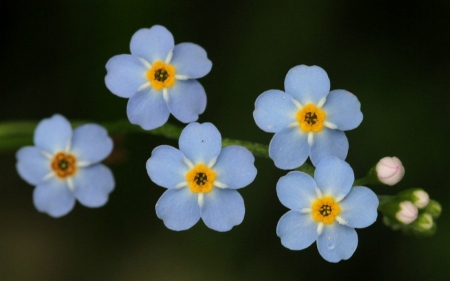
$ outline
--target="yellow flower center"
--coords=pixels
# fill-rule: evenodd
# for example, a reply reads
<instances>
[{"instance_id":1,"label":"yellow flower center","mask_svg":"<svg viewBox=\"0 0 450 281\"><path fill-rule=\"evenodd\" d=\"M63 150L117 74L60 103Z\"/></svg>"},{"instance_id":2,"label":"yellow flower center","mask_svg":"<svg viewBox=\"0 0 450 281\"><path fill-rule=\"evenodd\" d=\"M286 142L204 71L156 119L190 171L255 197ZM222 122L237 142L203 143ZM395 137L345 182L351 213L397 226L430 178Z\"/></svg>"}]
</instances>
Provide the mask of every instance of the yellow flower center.
<instances>
[{"instance_id":1,"label":"yellow flower center","mask_svg":"<svg viewBox=\"0 0 450 281\"><path fill-rule=\"evenodd\" d=\"M208 168L203 164L198 164L191 170L187 172L186 177L190 190L195 193L203 192L204 193L209 193L213 189L213 185L216 175L214 171Z\"/></svg>"},{"instance_id":2,"label":"yellow flower center","mask_svg":"<svg viewBox=\"0 0 450 281\"><path fill-rule=\"evenodd\" d=\"M52 161L51 164L51 168L56 174L59 178L63 179L67 177L71 176L75 174L77 170L76 164L76 160L75 156L61 152L59 152L54 156Z\"/></svg>"},{"instance_id":3,"label":"yellow flower center","mask_svg":"<svg viewBox=\"0 0 450 281\"><path fill-rule=\"evenodd\" d=\"M149 80L152 86L156 90L160 90L164 88L172 87L175 83L175 69L172 65L166 64L161 61L156 61L146 74L147 79Z\"/></svg>"},{"instance_id":4,"label":"yellow flower center","mask_svg":"<svg viewBox=\"0 0 450 281\"><path fill-rule=\"evenodd\" d=\"M314 220L318 222L322 222L326 224L331 224L334 222L335 218L339 214L341 210L339 204L335 202L333 198L331 196L327 196L320 199L318 199L313 202L312 207L312 215Z\"/></svg>"},{"instance_id":5,"label":"yellow flower center","mask_svg":"<svg viewBox=\"0 0 450 281\"><path fill-rule=\"evenodd\" d=\"M296 117L300 124L300 128L305 132L318 132L322 130L326 116L325 112L319 108L312 104L306 104L302 109L297 112Z\"/></svg>"}]
</instances>

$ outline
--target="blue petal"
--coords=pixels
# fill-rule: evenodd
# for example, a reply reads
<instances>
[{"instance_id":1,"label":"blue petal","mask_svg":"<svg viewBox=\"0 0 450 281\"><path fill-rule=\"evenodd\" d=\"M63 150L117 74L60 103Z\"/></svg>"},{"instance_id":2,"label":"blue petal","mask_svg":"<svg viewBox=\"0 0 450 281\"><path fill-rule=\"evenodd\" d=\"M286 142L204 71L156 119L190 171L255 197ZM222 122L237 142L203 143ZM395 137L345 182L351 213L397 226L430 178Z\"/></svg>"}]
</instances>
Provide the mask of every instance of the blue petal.
<instances>
[{"instance_id":1,"label":"blue petal","mask_svg":"<svg viewBox=\"0 0 450 281\"><path fill-rule=\"evenodd\" d=\"M325 225L321 234L317 240L317 245L319 252L324 259L330 262L338 262L341 260L346 260L350 258L356 250L358 242L357 232L352 228L335 223L330 226Z\"/></svg>"},{"instance_id":2,"label":"blue petal","mask_svg":"<svg viewBox=\"0 0 450 281\"><path fill-rule=\"evenodd\" d=\"M41 150L35 147L28 146L22 148L16 153L16 157L17 161L16 167L19 174L25 181L32 185L36 185L40 183L44 177L51 173L50 164L50 160L42 154Z\"/></svg>"},{"instance_id":3,"label":"blue petal","mask_svg":"<svg viewBox=\"0 0 450 281\"><path fill-rule=\"evenodd\" d=\"M356 96L349 92L344 90L332 90L326 100L326 102L322 108L326 114L326 121L336 125L339 130L350 130L354 129L359 126L363 119L363 115L360 109L361 105L359 101Z\"/></svg>"},{"instance_id":4,"label":"blue petal","mask_svg":"<svg viewBox=\"0 0 450 281\"><path fill-rule=\"evenodd\" d=\"M137 93L130 98L127 105L127 114L129 119L132 124L136 124L141 126L145 130L151 130L159 127L165 124L169 117L170 113L162 95L162 91L156 91L149 87Z\"/></svg>"},{"instance_id":5,"label":"blue petal","mask_svg":"<svg viewBox=\"0 0 450 281\"><path fill-rule=\"evenodd\" d=\"M259 128L266 132L271 132L275 133L279 131L296 121L296 114L298 110L291 95L278 90L270 90L261 94L255 101L255 108L253 115L256 123Z\"/></svg>"},{"instance_id":6,"label":"blue petal","mask_svg":"<svg viewBox=\"0 0 450 281\"><path fill-rule=\"evenodd\" d=\"M179 231L188 229L197 223L200 218L200 208L198 205L198 195L192 192L187 188L175 189L170 189L164 192L158 201L155 208L158 218L162 219L166 227L172 230Z\"/></svg>"},{"instance_id":7,"label":"blue petal","mask_svg":"<svg viewBox=\"0 0 450 281\"><path fill-rule=\"evenodd\" d=\"M195 44L191 43L181 43L176 45L173 51L173 56L170 62L176 69L176 75L183 75L188 77L191 79L195 79L200 78L204 76L209 73L212 67L212 62L207 58L207 54L205 50L201 47Z\"/></svg>"},{"instance_id":8,"label":"blue petal","mask_svg":"<svg viewBox=\"0 0 450 281\"><path fill-rule=\"evenodd\" d=\"M310 246L317 238L317 229L318 225L312 218L311 214L307 213L301 213L297 211L289 211L281 217L277 225L276 231L277 235L281 238L281 242L283 246L291 250L301 250L306 248Z\"/></svg>"},{"instance_id":9,"label":"blue petal","mask_svg":"<svg viewBox=\"0 0 450 281\"><path fill-rule=\"evenodd\" d=\"M75 204L75 198L73 194L69 189L67 185L66 181L58 179L54 177L50 179L37 185L33 192L33 201L36 208L40 211L48 214L53 217L60 217L65 215L72 210Z\"/></svg>"},{"instance_id":10,"label":"blue petal","mask_svg":"<svg viewBox=\"0 0 450 281\"><path fill-rule=\"evenodd\" d=\"M366 227L370 225L376 221L377 215L377 210L379 202L377 197L375 193L370 189L366 187L361 186L357 186L352 188L348 195L339 203L341 208L341 213L338 215L346 221L348 226L355 228L361 228Z\"/></svg>"},{"instance_id":11,"label":"blue petal","mask_svg":"<svg viewBox=\"0 0 450 281\"><path fill-rule=\"evenodd\" d=\"M195 164L204 163L202 164L208 165L214 162L220 154L221 148L221 137L220 133L214 125L210 123L205 123L201 124L196 122L188 124L182 132L179 139L179 147L181 152L190 160Z\"/></svg>"},{"instance_id":12,"label":"blue petal","mask_svg":"<svg viewBox=\"0 0 450 281\"><path fill-rule=\"evenodd\" d=\"M317 66L298 65L290 69L285 78L285 91L292 96L304 106L309 103L318 104L320 100L328 95L330 90L330 81L326 72L321 68Z\"/></svg>"},{"instance_id":13,"label":"blue petal","mask_svg":"<svg viewBox=\"0 0 450 281\"><path fill-rule=\"evenodd\" d=\"M106 158L111 152L113 148L113 143L106 130L102 127L96 124L85 124L75 129L73 133L72 143L72 147L71 152L75 154L77 158L77 161L85 162L90 164L99 162Z\"/></svg>"},{"instance_id":14,"label":"blue petal","mask_svg":"<svg viewBox=\"0 0 450 281\"><path fill-rule=\"evenodd\" d=\"M313 138L313 143L310 149L310 158L312 163L317 166L320 161L324 158L328 156L335 156L343 160L346 158L348 152L349 144L344 132L339 130L335 130L324 127L321 132L314 133Z\"/></svg>"},{"instance_id":15,"label":"blue petal","mask_svg":"<svg viewBox=\"0 0 450 281\"><path fill-rule=\"evenodd\" d=\"M197 120L199 115L199 114L203 113L206 107L207 100L205 91L202 86L198 81L194 80L177 80L174 86L167 89L168 93L168 98L167 105L171 113L179 120L184 123L189 123Z\"/></svg>"},{"instance_id":16,"label":"blue petal","mask_svg":"<svg viewBox=\"0 0 450 281\"><path fill-rule=\"evenodd\" d=\"M144 28L139 30L133 35L131 40L130 45L131 54L141 57L145 59L152 64L156 61L165 61L167 56L174 48L174 39L172 35L165 27L159 25L155 25L148 29Z\"/></svg>"},{"instance_id":17,"label":"blue petal","mask_svg":"<svg viewBox=\"0 0 450 281\"><path fill-rule=\"evenodd\" d=\"M300 211L305 208L312 208L312 203L317 197L316 188L316 184L313 178L305 173L297 171L293 171L280 178L276 185L276 189L278 197L281 203L288 208L294 210Z\"/></svg>"},{"instance_id":18,"label":"blue petal","mask_svg":"<svg viewBox=\"0 0 450 281\"><path fill-rule=\"evenodd\" d=\"M105 83L108 89L114 94L120 97L129 98L136 93L139 87L148 81L145 75L148 69L142 63L137 56L124 54L115 56L108 60L106 66L107 74L105 77Z\"/></svg>"},{"instance_id":19,"label":"blue petal","mask_svg":"<svg viewBox=\"0 0 450 281\"><path fill-rule=\"evenodd\" d=\"M186 181L186 174L189 169L185 162L185 157L182 152L175 148L170 146L162 145L157 147L152 151L152 155L148 160L146 164L147 172L151 180L158 185L167 188L173 188L180 183Z\"/></svg>"},{"instance_id":20,"label":"blue petal","mask_svg":"<svg viewBox=\"0 0 450 281\"><path fill-rule=\"evenodd\" d=\"M292 169L296 168L300 166L305 162L308 157L309 151L309 146L307 140L307 134L301 132L301 129L296 126L294 127L288 127L276 133L272 139L269 145L269 156L274 162L277 167L281 169Z\"/></svg>"},{"instance_id":21,"label":"blue petal","mask_svg":"<svg viewBox=\"0 0 450 281\"><path fill-rule=\"evenodd\" d=\"M67 148L70 142L70 139L72 135L72 131L71 126L68 120L64 117L58 114L54 114L51 118L43 119L38 125L35 131L34 138L34 144L39 148L49 153L53 154L59 151L66 151Z\"/></svg>"},{"instance_id":22,"label":"blue petal","mask_svg":"<svg viewBox=\"0 0 450 281\"><path fill-rule=\"evenodd\" d=\"M318 164L314 173L314 178L318 187L322 192L323 196L330 195L336 198L341 199L348 194L351 188L354 181L354 174L352 169L349 164L342 160L336 157L326 157Z\"/></svg>"},{"instance_id":23,"label":"blue petal","mask_svg":"<svg viewBox=\"0 0 450 281\"><path fill-rule=\"evenodd\" d=\"M233 226L238 225L242 222L245 214L245 209L244 202L240 194L236 190L215 188L209 193L205 193L203 204L201 210L201 216L206 226L214 230L223 232L225 231L229 231Z\"/></svg>"},{"instance_id":24,"label":"blue petal","mask_svg":"<svg viewBox=\"0 0 450 281\"><path fill-rule=\"evenodd\" d=\"M251 152L245 148L240 146L229 146L222 149L216 163L213 168L216 174L216 180L221 183L226 184L227 187L233 189L245 187L255 179L257 172L254 162L255 159Z\"/></svg>"},{"instance_id":25,"label":"blue petal","mask_svg":"<svg viewBox=\"0 0 450 281\"><path fill-rule=\"evenodd\" d=\"M109 168L101 164L97 164L92 166L84 168L80 168L77 173L73 178L74 194L78 201L83 205L87 207L99 207L104 205L108 200L109 193L114 189L115 183L113 175Z\"/></svg>"}]
</instances>

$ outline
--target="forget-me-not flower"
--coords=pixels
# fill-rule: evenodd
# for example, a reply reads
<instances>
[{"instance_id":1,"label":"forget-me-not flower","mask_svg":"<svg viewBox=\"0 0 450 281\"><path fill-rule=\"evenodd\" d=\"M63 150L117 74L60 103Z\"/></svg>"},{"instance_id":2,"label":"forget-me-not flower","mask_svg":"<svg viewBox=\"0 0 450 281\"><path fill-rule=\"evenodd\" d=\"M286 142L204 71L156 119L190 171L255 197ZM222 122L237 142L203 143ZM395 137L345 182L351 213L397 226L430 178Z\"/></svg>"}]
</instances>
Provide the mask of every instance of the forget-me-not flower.
<instances>
[{"instance_id":1,"label":"forget-me-not flower","mask_svg":"<svg viewBox=\"0 0 450 281\"><path fill-rule=\"evenodd\" d=\"M53 217L60 217L71 211L75 204L76 199L83 205L87 207L101 207L107 202L109 194L114 188L115 183L111 171L105 166L99 163L109 155L114 145L104 128L96 124L86 124L78 127L72 131L69 121L61 115L55 114L50 118L42 120L35 129L34 140L34 146L27 146L20 149L16 154L17 162L16 167L19 174L26 182L36 186L33 193L33 202L37 209Z\"/></svg>"},{"instance_id":2,"label":"forget-me-not flower","mask_svg":"<svg viewBox=\"0 0 450 281\"><path fill-rule=\"evenodd\" d=\"M217 231L228 231L234 226L239 224L243 221L245 210L243 199L236 189L244 187L253 181L257 173L254 163L254 157L246 148L239 146L229 146L222 149L221 137L220 133L214 125L210 123L199 124L195 122L187 125L180 135L179 142L179 150L171 146L162 145L155 148L146 165L148 174L153 182L167 189L156 204L156 212L158 217L163 220L167 228L178 231L189 229L198 222L201 217L207 227Z\"/></svg>"},{"instance_id":3,"label":"forget-me-not flower","mask_svg":"<svg viewBox=\"0 0 450 281\"><path fill-rule=\"evenodd\" d=\"M282 245L292 250L301 250L307 248L316 240L319 252L324 259L330 262L336 262L350 258L356 249L358 242L357 234L354 228L363 228L372 224L377 218L378 199L374 192L366 187L360 186L352 187L354 180L353 170L346 162L334 156L330 156L323 159L317 166L313 178L304 172L293 171L280 178L276 188L278 196L282 204L292 210L281 217L278 223L276 231L281 240Z\"/></svg>"},{"instance_id":4,"label":"forget-me-not flower","mask_svg":"<svg viewBox=\"0 0 450 281\"><path fill-rule=\"evenodd\" d=\"M349 146L348 141L343 131L354 129L361 123L363 116L360 110L360 103L354 95L344 90L334 90L330 92L330 81L325 71L317 66L299 65L289 70L285 80L285 92L278 90L269 90L261 94L255 102L254 119L259 128L267 132L275 133L269 145L269 154L278 168L285 169L293 169L299 167L305 162L309 155L312 162L315 166L326 156L336 156L343 160L346 158Z\"/></svg>"},{"instance_id":5,"label":"forget-me-not flower","mask_svg":"<svg viewBox=\"0 0 450 281\"><path fill-rule=\"evenodd\" d=\"M106 64L107 73L105 80L107 88L114 94L120 97L129 98L127 109L127 114L131 123L140 125L143 129L150 130L164 125L171 114L180 121L186 123L197 121L199 114L204 112L206 105L206 94L201 84L195 79L203 77L211 70L212 64L203 48L193 43L182 43L175 45L173 36L165 27L158 25L148 28L139 29L132 37L130 44L131 54L123 54L112 57Z\"/></svg>"}]
</instances>

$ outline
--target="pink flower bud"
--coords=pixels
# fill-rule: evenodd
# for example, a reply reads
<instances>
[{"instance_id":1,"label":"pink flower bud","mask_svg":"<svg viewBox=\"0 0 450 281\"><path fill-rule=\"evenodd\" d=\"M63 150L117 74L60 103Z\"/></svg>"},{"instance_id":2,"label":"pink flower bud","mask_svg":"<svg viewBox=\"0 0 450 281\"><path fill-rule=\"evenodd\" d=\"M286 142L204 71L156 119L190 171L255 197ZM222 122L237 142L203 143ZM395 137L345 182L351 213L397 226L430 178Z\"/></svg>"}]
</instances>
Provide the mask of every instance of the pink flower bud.
<instances>
[{"instance_id":1,"label":"pink flower bud","mask_svg":"<svg viewBox=\"0 0 450 281\"><path fill-rule=\"evenodd\" d=\"M419 208L423 208L427 206L429 202L429 194L422 190L417 190L413 192L413 195L418 199L413 203Z\"/></svg>"},{"instance_id":2,"label":"pink flower bud","mask_svg":"<svg viewBox=\"0 0 450 281\"><path fill-rule=\"evenodd\" d=\"M383 157L377 164L375 169L376 169L377 176L380 182L390 186L394 185L400 181L403 177L405 173L405 170L400 160L396 157Z\"/></svg>"},{"instance_id":3,"label":"pink flower bud","mask_svg":"<svg viewBox=\"0 0 450 281\"><path fill-rule=\"evenodd\" d=\"M406 225L411 223L412 222L417 219L418 214L418 210L417 208L412 202L408 201L404 201L399 204L400 206L400 211L397 212L396 215L397 220Z\"/></svg>"}]
</instances>

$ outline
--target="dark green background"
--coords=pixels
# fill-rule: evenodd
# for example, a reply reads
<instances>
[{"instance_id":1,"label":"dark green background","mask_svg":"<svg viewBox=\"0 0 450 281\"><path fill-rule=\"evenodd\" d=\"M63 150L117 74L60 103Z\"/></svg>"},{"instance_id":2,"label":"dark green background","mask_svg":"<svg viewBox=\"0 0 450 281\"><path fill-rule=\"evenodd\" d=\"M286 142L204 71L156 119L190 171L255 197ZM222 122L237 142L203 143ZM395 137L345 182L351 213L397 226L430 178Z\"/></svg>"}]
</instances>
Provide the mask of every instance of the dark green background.
<instances>
[{"instance_id":1,"label":"dark green background","mask_svg":"<svg viewBox=\"0 0 450 281\"><path fill-rule=\"evenodd\" d=\"M256 97L267 89L283 89L284 78L289 69L299 64L318 65L325 69L330 77L332 89L347 89L361 100L364 121L356 130L347 132L350 148L347 160L359 178L383 156L398 156L406 167L406 175L401 183L393 187L374 187L375 192L393 194L408 187L422 187L443 205L443 213L438 222L438 232L433 238L419 239L388 230L379 220L372 226L358 231L359 245L351 259L334 264L323 261L314 244L304 251L290 251L283 247L274 231L278 220L287 210L278 201L275 190L276 181L287 172L276 169L271 160L256 158L258 176L252 184L241 190L246 204L246 215L243 223L229 232L219 233L206 228L201 221L188 231L176 232L167 229L155 215L154 206L164 189L150 182L144 165L154 147L161 144L177 145L176 141L145 135L116 136L116 157L108 162L116 177L116 188L105 208L89 209L78 204L67 216L55 219L36 211L31 200L32 188L16 174L14 152L1 154L0 162L0 280L323 280L447 280L450 276L450 226L447 206L450 200L449 158L450 18L449 1L278 1L153 1L149 0L115 1L90 0L64 1L51 0L31 1L20 0L1 3L0 102L0 120L29 119L38 120L59 113L71 119L83 119L98 122L126 119L126 100L111 94L104 85L105 64L111 56L129 52L129 40L136 30L156 24L164 25L173 33L176 43L193 42L204 47L213 63L212 71L200 81L208 94L208 105L199 122L213 122L224 136L268 144L272 135L259 130L253 120L252 114Z\"/></svg>"}]
</instances>

